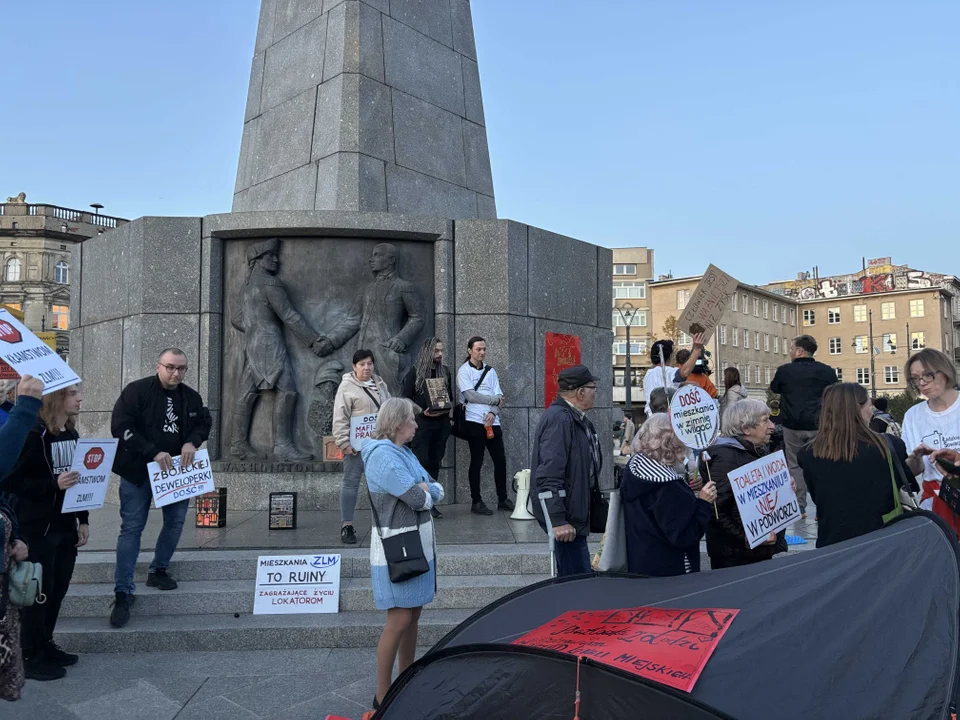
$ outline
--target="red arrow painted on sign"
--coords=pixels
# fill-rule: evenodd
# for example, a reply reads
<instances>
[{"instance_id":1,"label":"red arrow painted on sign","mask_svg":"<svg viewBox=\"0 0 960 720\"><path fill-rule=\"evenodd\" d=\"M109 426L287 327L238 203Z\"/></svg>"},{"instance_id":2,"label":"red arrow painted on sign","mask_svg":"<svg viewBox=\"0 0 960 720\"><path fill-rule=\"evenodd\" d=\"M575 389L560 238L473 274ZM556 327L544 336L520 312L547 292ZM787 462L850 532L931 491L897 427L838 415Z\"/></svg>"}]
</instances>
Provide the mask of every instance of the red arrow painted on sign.
<instances>
[{"instance_id":1,"label":"red arrow painted on sign","mask_svg":"<svg viewBox=\"0 0 960 720\"><path fill-rule=\"evenodd\" d=\"M22 341L22 335L10 322L0 321L0 340L11 344L15 344Z\"/></svg>"}]
</instances>

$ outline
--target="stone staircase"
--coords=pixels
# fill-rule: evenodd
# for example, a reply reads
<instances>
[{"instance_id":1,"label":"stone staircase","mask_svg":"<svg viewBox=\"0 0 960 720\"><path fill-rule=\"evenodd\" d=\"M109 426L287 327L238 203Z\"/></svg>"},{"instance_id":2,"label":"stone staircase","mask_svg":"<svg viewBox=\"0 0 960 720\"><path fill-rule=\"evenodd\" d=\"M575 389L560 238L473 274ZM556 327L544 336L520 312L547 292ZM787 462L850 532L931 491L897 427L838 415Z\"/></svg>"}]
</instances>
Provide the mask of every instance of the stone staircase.
<instances>
[{"instance_id":1,"label":"stone staircase","mask_svg":"<svg viewBox=\"0 0 960 720\"><path fill-rule=\"evenodd\" d=\"M369 571L369 548L353 548L341 550L197 550L177 552L169 572L179 581L179 589L164 593L143 584L152 554L143 552L136 567L137 599L129 624L123 629L110 628L108 620L113 596L114 552L84 552L79 555L69 594L64 601L57 629L57 641L68 651L85 653L374 647L377 643L386 614L374 608ZM549 563L545 544L477 544L471 545L441 545L438 549L438 595L421 617L419 645L432 645L476 610L522 587L549 577ZM252 615L257 561L259 555L331 553L342 553L340 608L339 614Z\"/></svg>"}]
</instances>

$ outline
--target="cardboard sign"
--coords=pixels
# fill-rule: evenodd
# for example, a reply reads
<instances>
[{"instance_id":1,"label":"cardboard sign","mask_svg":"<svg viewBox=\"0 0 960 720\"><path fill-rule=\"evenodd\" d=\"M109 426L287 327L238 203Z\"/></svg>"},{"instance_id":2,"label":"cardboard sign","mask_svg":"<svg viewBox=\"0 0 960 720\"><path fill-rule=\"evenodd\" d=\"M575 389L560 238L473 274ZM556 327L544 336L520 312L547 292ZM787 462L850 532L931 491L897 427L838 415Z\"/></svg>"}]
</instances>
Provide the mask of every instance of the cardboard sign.
<instances>
[{"instance_id":1,"label":"cardboard sign","mask_svg":"<svg viewBox=\"0 0 960 720\"><path fill-rule=\"evenodd\" d=\"M795 492L792 487L788 465L783 451L778 451L727 473L735 497L743 525L751 550L768 539L769 533L776 533L800 519L801 513Z\"/></svg>"},{"instance_id":2,"label":"cardboard sign","mask_svg":"<svg viewBox=\"0 0 960 720\"><path fill-rule=\"evenodd\" d=\"M155 462L148 463L148 470L155 507L159 508L172 503L185 500L214 491L214 482L207 449L202 449L195 453L194 462L190 465L181 468L181 456L173 457L173 468L169 471L161 470L159 464Z\"/></svg>"},{"instance_id":3,"label":"cardboard sign","mask_svg":"<svg viewBox=\"0 0 960 720\"><path fill-rule=\"evenodd\" d=\"M425 378L426 387L431 404L430 409L436 411L449 410L452 406L452 404L448 389L448 381L444 376L439 378Z\"/></svg>"},{"instance_id":4,"label":"cardboard sign","mask_svg":"<svg viewBox=\"0 0 960 720\"><path fill-rule=\"evenodd\" d=\"M324 436L322 440L323 454L323 462L342 462L343 458L343 453L332 436Z\"/></svg>"},{"instance_id":5,"label":"cardboard sign","mask_svg":"<svg viewBox=\"0 0 960 720\"><path fill-rule=\"evenodd\" d=\"M339 609L341 555L335 555L262 556L258 557L254 614L282 614L337 613Z\"/></svg>"},{"instance_id":6,"label":"cardboard sign","mask_svg":"<svg viewBox=\"0 0 960 720\"><path fill-rule=\"evenodd\" d=\"M0 359L0 380L20 380L20 375L4 361Z\"/></svg>"},{"instance_id":7,"label":"cardboard sign","mask_svg":"<svg viewBox=\"0 0 960 720\"><path fill-rule=\"evenodd\" d=\"M735 609L671 609L637 607L624 609L597 611L570 611L517 639L513 643L587 658L690 693L717 646L739 611Z\"/></svg>"},{"instance_id":8,"label":"cardboard sign","mask_svg":"<svg viewBox=\"0 0 960 720\"><path fill-rule=\"evenodd\" d=\"M673 428L678 438L689 448L699 451L704 450L714 442L719 431L720 420L717 402L700 386L690 385L681 387L671 400L670 411Z\"/></svg>"},{"instance_id":9,"label":"cardboard sign","mask_svg":"<svg viewBox=\"0 0 960 720\"><path fill-rule=\"evenodd\" d=\"M545 336L545 348L544 397L545 407L549 407L556 398L559 391L558 380L560 372L566 368L573 367L581 363L581 342L579 336L547 332Z\"/></svg>"},{"instance_id":10,"label":"cardboard sign","mask_svg":"<svg viewBox=\"0 0 960 720\"><path fill-rule=\"evenodd\" d=\"M676 323L677 328L692 336L701 332L705 333L707 340L711 337L723 313L730 304L731 298L738 288L739 281L710 264L702 277L696 289Z\"/></svg>"},{"instance_id":11,"label":"cardboard sign","mask_svg":"<svg viewBox=\"0 0 960 720\"><path fill-rule=\"evenodd\" d=\"M7 310L0 308L0 357L17 373L21 376L28 374L41 379L44 384L44 395L80 382L80 378L60 357L55 351L28 329Z\"/></svg>"},{"instance_id":12,"label":"cardboard sign","mask_svg":"<svg viewBox=\"0 0 960 720\"><path fill-rule=\"evenodd\" d=\"M364 443L373 438L373 434L376 427L377 413L351 417L350 438L351 447L359 453Z\"/></svg>"},{"instance_id":13,"label":"cardboard sign","mask_svg":"<svg viewBox=\"0 0 960 720\"><path fill-rule=\"evenodd\" d=\"M97 509L103 506L118 443L118 439L79 439L77 443L70 469L79 471L80 478L77 484L66 490L62 508L62 513Z\"/></svg>"}]
</instances>

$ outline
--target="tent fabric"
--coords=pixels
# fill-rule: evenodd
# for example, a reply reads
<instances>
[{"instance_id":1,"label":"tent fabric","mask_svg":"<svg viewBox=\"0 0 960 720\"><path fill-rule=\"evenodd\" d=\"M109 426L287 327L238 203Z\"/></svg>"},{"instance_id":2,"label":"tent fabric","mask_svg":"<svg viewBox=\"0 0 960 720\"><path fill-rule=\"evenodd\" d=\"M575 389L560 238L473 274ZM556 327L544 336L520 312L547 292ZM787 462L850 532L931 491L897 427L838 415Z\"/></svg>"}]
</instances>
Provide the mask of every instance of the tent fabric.
<instances>
[{"instance_id":1,"label":"tent fabric","mask_svg":"<svg viewBox=\"0 0 960 720\"><path fill-rule=\"evenodd\" d=\"M546 581L524 588L490 605L463 622L397 680L377 717L468 718L547 717L572 718L576 657L509 645L513 640L570 610L597 610L644 606L671 608L735 608L740 610L689 695L589 661L581 662L581 718L628 717L651 702L686 704L682 717L781 718L948 718L957 695L960 631L960 556L955 535L938 517L924 512L907 514L880 531L831 546L748 566L668 578L650 578L600 573ZM679 717L676 712L665 709L648 717Z\"/></svg>"}]
</instances>

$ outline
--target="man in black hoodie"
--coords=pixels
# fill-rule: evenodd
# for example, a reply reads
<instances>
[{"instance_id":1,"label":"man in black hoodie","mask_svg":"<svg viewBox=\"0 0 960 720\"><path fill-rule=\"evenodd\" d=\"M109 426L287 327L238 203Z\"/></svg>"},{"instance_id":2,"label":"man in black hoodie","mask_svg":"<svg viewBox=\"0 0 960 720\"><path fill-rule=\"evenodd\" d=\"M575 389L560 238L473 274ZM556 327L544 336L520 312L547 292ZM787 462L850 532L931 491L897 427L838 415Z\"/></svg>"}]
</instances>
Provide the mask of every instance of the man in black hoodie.
<instances>
[{"instance_id":1,"label":"man in black hoodie","mask_svg":"<svg viewBox=\"0 0 960 720\"><path fill-rule=\"evenodd\" d=\"M43 590L47 602L21 609L21 640L26 678L43 681L57 679L67 674L64 668L78 662L78 656L64 652L52 640L63 599L67 593L77 557L77 548L86 544L89 537L88 515L86 511L62 513L65 491L78 483L80 473L70 470L79 436L75 429L75 421L81 408L82 396L79 384L50 393L44 397L39 420L29 434L15 466L0 485L0 490L17 496L19 529L29 548L29 561L41 563L43 571Z\"/></svg>"},{"instance_id":2,"label":"man in black hoodie","mask_svg":"<svg viewBox=\"0 0 960 720\"><path fill-rule=\"evenodd\" d=\"M212 421L199 393L183 383L188 367L186 354L178 348L167 348L160 353L155 374L133 382L125 387L113 410L111 428L113 436L120 440L113 469L121 478L119 489L121 528L117 543L117 559L115 575L115 603L109 620L113 627L123 627L129 620L135 589L133 578L143 529L147 521L152 495L147 468L148 463L157 462L162 469L171 470L173 457L180 456L182 465L192 464L197 449L208 439ZM188 499L162 507L163 523L146 584L161 590L177 589L177 582L167 574L167 569L178 544L187 513Z\"/></svg>"}]
</instances>

